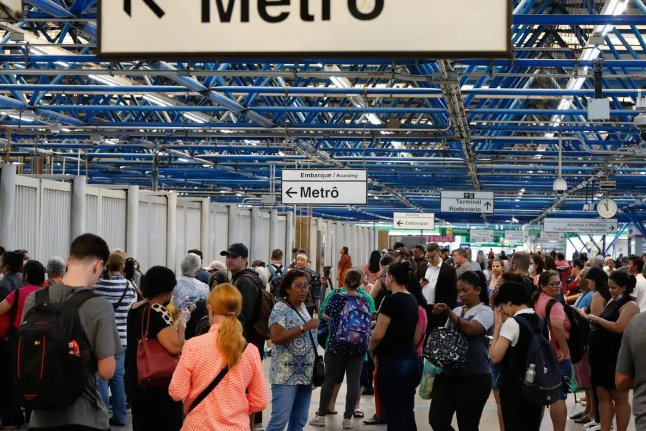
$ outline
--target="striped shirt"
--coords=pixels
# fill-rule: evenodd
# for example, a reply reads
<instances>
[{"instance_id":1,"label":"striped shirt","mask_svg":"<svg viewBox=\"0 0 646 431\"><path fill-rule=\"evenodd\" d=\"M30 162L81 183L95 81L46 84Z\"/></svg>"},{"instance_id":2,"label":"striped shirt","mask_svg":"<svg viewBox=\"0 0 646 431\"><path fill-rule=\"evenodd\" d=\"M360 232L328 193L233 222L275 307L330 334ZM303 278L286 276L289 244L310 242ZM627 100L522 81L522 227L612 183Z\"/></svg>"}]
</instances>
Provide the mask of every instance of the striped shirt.
<instances>
[{"instance_id":1,"label":"striped shirt","mask_svg":"<svg viewBox=\"0 0 646 431\"><path fill-rule=\"evenodd\" d=\"M101 279L94 285L94 292L99 295L105 297L113 306L117 304L121 298L127 285L127 292L119 306L115 311L115 319L120 339L124 349L127 347L127 315L128 311L137 298L134 286L126 279L123 276L117 275L108 280Z\"/></svg>"}]
</instances>

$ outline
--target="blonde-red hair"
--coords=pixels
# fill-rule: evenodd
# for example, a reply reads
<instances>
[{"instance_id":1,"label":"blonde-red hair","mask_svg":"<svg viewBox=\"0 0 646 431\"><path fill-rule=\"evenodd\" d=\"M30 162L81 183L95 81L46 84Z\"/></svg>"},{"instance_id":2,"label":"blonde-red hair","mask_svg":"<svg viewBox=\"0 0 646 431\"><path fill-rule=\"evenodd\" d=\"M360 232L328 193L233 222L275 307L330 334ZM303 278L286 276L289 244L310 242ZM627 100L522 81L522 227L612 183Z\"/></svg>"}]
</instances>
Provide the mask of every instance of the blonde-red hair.
<instances>
[{"instance_id":1,"label":"blonde-red hair","mask_svg":"<svg viewBox=\"0 0 646 431\"><path fill-rule=\"evenodd\" d=\"M210 306L213 314L227 316L220 325L217 344L224 355L230 369L240 361L246 342L243 336L243 331L242 326L237 317L240 315L242 308L242 297L238 289L231 284L227 283L215 286L208 297L208 303Z\"/></svg>"}]
</instances>

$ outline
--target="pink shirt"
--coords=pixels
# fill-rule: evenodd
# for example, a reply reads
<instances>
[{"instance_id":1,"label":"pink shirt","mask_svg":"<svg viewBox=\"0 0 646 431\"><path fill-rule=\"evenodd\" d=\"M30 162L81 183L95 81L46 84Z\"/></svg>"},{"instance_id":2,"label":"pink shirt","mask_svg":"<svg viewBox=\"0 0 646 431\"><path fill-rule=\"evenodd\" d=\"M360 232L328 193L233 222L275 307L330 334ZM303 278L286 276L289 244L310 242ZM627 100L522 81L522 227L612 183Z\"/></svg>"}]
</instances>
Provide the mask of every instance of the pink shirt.
<instances>
[{"instance_id":1,"label":"pink shirt","mask_svg":"<svg viewBox=\"0 0 646 431\"><path fill-rule=\"evenodd\" d=\"M417 327L422 328L422 333L423 335L417 347L416 346L418 356L422 356L428 320L427 314L424 308L418 305L418 320Z\"/></svg>"},{"instance_id":2,"label":"pink shirt","mask_svg":"<svg viewBox=\"0 0 646 431\"><path fill-rule=\"evenodd\" d=\"M213 391L185 418L182 430L204 430L235 431L250 430L249 415L254 412L262 411L268 403L268 398L264 375L258 350L254 345L248 344L240 360L227 374ZM169 388L169 394L175 401L184 400L185 415L191 404L225 366L224 358L217 345L219 325L213 325L207 334L193 338L186 342Z\"/></svg>"},{"instance_id":3,"label":"pink shirt","mask_svg":"<svg viewBox=\"0 0 646 431\"><path fill-rule=\"evenodd\" d=\"M42 286L31 285L27 285L20 288L19 297L19 301L15 319L11 324L13 327L17 328L21 326L25 302L27 298L31 293L43 288ZM13 306L14 298L15 300L16 290L14 290L5 298L8 303ZM11 313L10 311L6 313L9 315Z\"/></svg>"},{"instance_id":4,"label":"pink shirt","mask_svg":"<svg viewBox=\"0 0 646 431\"><path fill-rule=\"evenodd\" d=\"M570 335L571 324L565 313L563 305L559 301L555 302L550 311L550 322L558 321L562 321L567 339ZM542 291L534 306L535 312L540 316L544 318L546 317L546 311L547 303L553 298L543 292ZM550 334L550 342L557 354L557 356L560 355L560 350L558 349L556 341L553 336L551 328L549 326ZM566 359L570 359L569 353Z\"/></svg>"}]
</instances>

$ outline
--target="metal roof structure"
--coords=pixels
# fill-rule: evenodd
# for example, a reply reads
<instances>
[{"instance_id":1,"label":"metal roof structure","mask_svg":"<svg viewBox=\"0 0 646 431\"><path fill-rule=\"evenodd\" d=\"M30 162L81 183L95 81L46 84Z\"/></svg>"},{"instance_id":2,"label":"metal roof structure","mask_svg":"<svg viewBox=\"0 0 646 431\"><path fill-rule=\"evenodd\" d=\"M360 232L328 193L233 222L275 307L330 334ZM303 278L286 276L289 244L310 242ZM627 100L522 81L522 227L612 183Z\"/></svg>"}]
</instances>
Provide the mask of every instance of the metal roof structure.
<instances>
[{"instance_id":1,"label":"metal roof structure","mask_svg":"<svg viewBox=\"0 0 646 431\"><path fill-rule=\"evenodd\" d=\"M635 223L643 229L646 188L646 147L633 123L642 88L646 87L646 5L640 0L513 0L513 59L355 59L244 61L101 61L96 55L96 0L25 0L26 15L22 23L0 22L0 136L4 159L21 164L23 173L83 174L94 184L130 184L176 190L186 196L210 196L219 202L259 204L261 195L269 193L282 168L366 168L370 175L368 206L313 208L314 215L350 220L377 221L391 219L393 211L431 211L447 223L496 224L537 222L546 216L591 217L583 205L604 195L618 200L620 223ZM495 193L495 213L488 216L440 213L440 190L487 190ZM610 99L610 120L588 120L587 104L595 95L594 71L601 71L602 97ZM551 189L559 168L559 142L562 142L562 175L570 185L566 194L556 196ZM616 180L616 190L600 191L599 180ZM43 156L45 168L34 156Z\"/></svg>"}]
</instances>

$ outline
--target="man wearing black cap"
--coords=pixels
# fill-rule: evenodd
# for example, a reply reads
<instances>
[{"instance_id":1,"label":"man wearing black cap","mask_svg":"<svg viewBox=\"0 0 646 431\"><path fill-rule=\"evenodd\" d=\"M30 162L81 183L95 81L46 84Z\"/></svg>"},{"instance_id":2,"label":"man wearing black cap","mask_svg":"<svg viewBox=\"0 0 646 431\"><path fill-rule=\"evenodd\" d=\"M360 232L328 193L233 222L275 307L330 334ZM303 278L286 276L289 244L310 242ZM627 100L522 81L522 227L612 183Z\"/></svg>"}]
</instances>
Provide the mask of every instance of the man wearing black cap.
<instances>
[{"instance_id":1,"label":"man wearing black cap","mask_svg":"<svg viewBox=\"0 0 646 431\"><path fill-rule=\"evenodd\" d=\"M247 342L257 346L262 361L264 354L264 345L265 341L264 337L258 335L253 325L258 317L258 313L260 306L260 289L262 289L262 283L256 271L247 267L249 251L247 247L241 243L233 243L227 249L219 254L226 257L225 263L227 268L232 274L232 282L238 289L242 296L242 309L240 317L243 328L244 335ZM262 423L262 412L252 415L252 420L255 424Z\"/></svg>"}]
</instances>

